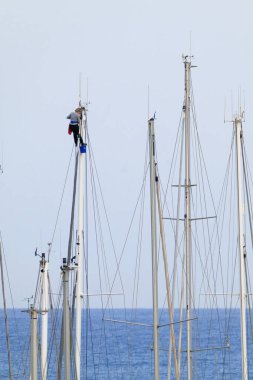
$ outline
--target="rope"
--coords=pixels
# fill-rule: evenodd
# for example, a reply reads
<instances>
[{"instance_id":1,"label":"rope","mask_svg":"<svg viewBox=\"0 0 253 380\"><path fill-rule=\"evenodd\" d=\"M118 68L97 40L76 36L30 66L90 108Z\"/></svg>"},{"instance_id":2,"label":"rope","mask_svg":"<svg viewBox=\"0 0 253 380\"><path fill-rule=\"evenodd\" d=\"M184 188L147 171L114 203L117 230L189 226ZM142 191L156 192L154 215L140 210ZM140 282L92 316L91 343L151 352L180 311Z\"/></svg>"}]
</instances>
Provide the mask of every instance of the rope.
<instances>
[{"instance_id":1,"label":"rope","mask_svg":"<svg viewBox=\"0 0 253 380\"><path fill-rule=\"evenodd\" d=\"M110 289L109 273L108 268L105 252L103 233L100 214L98 197L97 193L96 182L96 178L98 183L101 197L103 202L104 210L108 224L108 229L111 230L105 206L103 195L101 190L100 183L97 171L95 166L95 162L93 152L89 154L91 158L90 163L90 173L92 193L93 205L93 215L95 230L95 235L97 256L99 273L100 290L102 294L101 269L101 264L99 254L101 248L102 255L102 262L104 270L104 275L106 286ZM116 335L118 349L115 354L118 353L121 364L122 364L120 353L120 346L118 337ZM116 254L114 247L114 243L110 232L111 242L113 247L114 255L118 265ZM102 311L104 316L105 311L104 303L101 295ZM123 294L125 293L121 276L120 271L119 273ZM107 338L106 340L105 326L103 326L104 335L105 343L106 345ZM112 297L110 297L111 306L113 311ZM108 376L110 376L109 369L108 361L107 360L108 372ZM121 376L123 376L122 369L122 365L120 366L121 372ZM92 151L91 143L89 145L90 151ZM116 326L113 327L116 329ZM115 367L118 368L118 366Z\"/></svg>"},{"instance_id":2,"label":"rope","mask_svg":"<svg viewBox=\"0 0 253 380\"><path fill-rule=\"evenodd\" d=\"M53 231L50 248L48 254L48 261L49 261L51 253L52 248L54 241L56 230L58 223L60 212L64 195L67 181L69 172L70 166L75 145L73 144L72 150L71 152L69 161L65 178L62 192L61 196L57 213L56 220Z\"/></svg>"},{"instance_id":3,"label":"rope","mask_svg":"<svg viewBox=\"0 0 253 380\"><path fill-rule=\"evenodd\" d=\"M18 325L16 314L16 309L15 311L14 305L13 296L11 287L9 274L6 259L5 252L3 244L2 234L0 231L0 243L2 247L2 252L5 269L5 271L7 279L9 291L11 300L12 310L14 317L14 323L17 337L19 350L20 354L22 352L22 354L20 358L20 361L18 369L18 374L20 373L22 365L23 367L24 365L23 369L24 367L23 371L25 371L24 356L25 353L23 349L22 351L21 345L20 335Z\"/></svg>"}]
</instances>

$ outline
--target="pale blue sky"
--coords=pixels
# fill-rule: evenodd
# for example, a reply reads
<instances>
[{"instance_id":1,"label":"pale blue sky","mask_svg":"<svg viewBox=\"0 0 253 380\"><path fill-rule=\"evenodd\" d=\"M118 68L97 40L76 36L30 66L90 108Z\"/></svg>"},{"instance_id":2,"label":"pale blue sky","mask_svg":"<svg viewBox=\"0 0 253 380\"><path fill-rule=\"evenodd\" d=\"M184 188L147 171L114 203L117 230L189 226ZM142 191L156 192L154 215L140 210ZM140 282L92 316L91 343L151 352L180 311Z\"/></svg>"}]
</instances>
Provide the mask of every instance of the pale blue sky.
<instances>
[{"instance_id":1,"label":"pale blue sky","mask_svg":"<svg viewBox=\"0 0 253 380\"><path fill-rule=\"evenodd\" d=\"M150 110L157 112L156 128L162 174L167 174L183 100L183 68L181 54L188 53L191 33L191 48L198 68L194 69L193 79L199 129L214 192L217 199L224 173L231 133L231 126L223 123L224 99L234 92L234 99L240 86L246 93L246 119L245 132L251 160L253 153L251 149L253 117L252 107L253 99L253 25L252 21L253 5L251 1L221 1L181 0L172 2L159 0L57 1L12 1L2 0L0 16L0 46L1 50L0 75L0 148L4 156L4 173L0 177L0 223L14 297L15 306L24 306L22 299L34 293L37 270L37 262L33 255L35 246L44 251L51 238L69 157L72 147L72 139L67 134L66 116L78 102L78 76L81 71L85 82L89 78L89 127L116 245L117 249L121 248L141 182L146 138L147 104L147 86L150 85ZM68 232L69 206L71 192L68 186L60 221L62 256L67 249L66 242ZM60 262L60 239L58 230L51 271L57 273ZM149 305L148 298L143 301L143 305ZM231 116L230 107L227 116Z\"/></svg>"}]
</instances>

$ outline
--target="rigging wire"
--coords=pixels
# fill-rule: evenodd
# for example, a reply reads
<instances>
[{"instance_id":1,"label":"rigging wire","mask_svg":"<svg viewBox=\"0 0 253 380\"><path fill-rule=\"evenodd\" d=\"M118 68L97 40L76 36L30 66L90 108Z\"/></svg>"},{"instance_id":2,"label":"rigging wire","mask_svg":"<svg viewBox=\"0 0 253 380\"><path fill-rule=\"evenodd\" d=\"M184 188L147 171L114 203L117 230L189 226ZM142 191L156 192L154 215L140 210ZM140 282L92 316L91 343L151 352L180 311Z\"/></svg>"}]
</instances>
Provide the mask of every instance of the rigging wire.
<instances>
[{"instance_id":1,"label":"rigging wire","mask_svg":"<svg viewBox=\"0 0 253 380\"><path fill-rule=\"evenodd\" d=\"M102 256L102 260L104 271L104 277L110 290L111 295L112 287L110 285L108 267L106 260L103 234L101 222L101 218L99 209L99 205L97 187L96 182L98 185L99 194L102 201L103 208L105 215L110 238L114 253L117 264L117 268L119 268L119 264L117 259L113 240L112 238L111 229L105 204L104 199L101 188L100 181L93 152L89 134L87 132L88 145L90 161L89 168L90 166L90 176L93 205L93 215L95 231L95 237L98 262L99 272L101 266L98 253L101 248ZM101 295L102 307L102 313L104 319L105 310L104 303ZM88 307L89 322L92 335L92 330L90 314L90 310ZM101 271L99 276L100 280L100 289L102 294ZM105 326L103 326L104 336L106 342L105 329L104 331ZM112 301L111 296L109 296L110 304ZM121 281L122 287L124 286L121 279ZM123 287L123 295L125 294ZM86 277L87 275L87 269L86 271ZM107 307L108 305L108 299L107 301ZM95 361L94 363L94 369L95 367ZM87 254L84 256L87 257ZM87 259L84 260L87 262ZM110 374L107 375L110 376Z\"/></svg>"},{"instance_id":2,"label":"rigging wire","mask_svg":"<svg viewBox=\"0 0 253 380\"><path fill-rule=\"evenodd\" d=\"M95 204L95 187L93 173L92 160L90 163L90 169L91 187L93 207L93 216L95 231L96 251L97 255L98 267L99 279L99 283L101 295L101 299L102 309L104 309L103 300L103 292L101 278L102 278L101 273L101 269L99 253L98 235L97 224L97 220L98 216L96 214L97 208ZM105 324L103 324L103 329L105 342L107 371L108 377L110 378L109 368L107 347L106 343L107 341L105 329ZM92 344L93 359L93 363L94 362L94 358L93 345ZM94 369L95 376L96 376L96 372L95 365L94 363ZM107 266L106 269L106 273L105 277L107 280ZM90 296L87 296L87 300L88 298ZM92 335L92 331L91 329L91 333Z\"/></svg>"},{"instance_id":3,"label":"rigging wire","mask_svg":"<svg viewBox=\"0 0 253 380\"><path fill-rule=\"evenodd\" d=\"M119 275L120 280L122 288L124 291L122 278L119 269L120 263L122 256L118 260L116 253L115 245L112 236L111 228L110 225L107 211L102 191L101 184L99 177L97 168L91 143L89 134L87 134L89 144L90 156L93 162L94 166L94 172L96 175L99 191L101 198L106 220L110 238L113 250L114 257L117 265L117 268L115 276ZM114 285L114 281L113 282L111 286L110 292L111 294ZM109 295L108 299L111 297ZM115 278L114 280L116 280L116 276ZM125 301L125 297L124 295L124 299ZM106 310L107 306L105 306ZM107 300L107 303L108 305L108 301Z\"/></svg>"},{"instance_id":4,"label":"rigging wire","mask_svg":"<svg viewBox=\"0 0 253 380\"><path fill-rule=\"evenodd\" d=\"M252 219L252 198L250 193L249 180L250 175L251 177L250 168L248 162L245 146L243 135L241 136L242 154L243 169L244 177L244 186L246 195L245 197L247 202L248 218L249 222L250 236L251 246L253 249L253 242ZM247 297L249 313L250 330L251 334L251 338L253 341L253 323L252 312L251 297L252 299L251 292L251 282L250 278L248 260L248 256L246 252L246 240L245 242L245 261L244 259L245 267L246 285ZM245 220L245 224L246 226L246 222Z\"/></svg>"},{"instance_id":5,"label":"rigging wire","mask_svg":"<svg viewBox=\"0 0 253 380\"><path fill-rule=\"evenodd\" d=\"M196 171L198 182L203 189L199 188L199 196L200 202L194 204L201 206L200 207L201 215L208 215L206 194L204 186L204 173L211 198L211 203L216 215L217 215L213 197L208 176L202 149L200 142L199 134L197 124L193 88L191 84L192 108L193 124L194 128L193 129L195 136L193 139L193 144ZM204 245L204 252L206 257L206 261L204 265L202 264L204 271L202 279L202 283L204 286L204 275L207 280L208 289L212 290L209 280L209 275L212 275L213 280L214 290L216 289L216 284L218 273L218 266L214 269L214 263L212 247L213 243L213 239L215 236L220 240L216 219L212 233L210 229L209 219L202 219L201 223L202 227L202 231L201 234ZM220 313L218 307L217 299L214 295L213 300L213 306L215 306L219 329L219 335L221 340L221 326ZM213 309L210 309L209 332L209 342L210 339L212 324L217 322L215 319L213 323ZM196 234L195 238L199 241L195 247L199 247L198 249L200 261L202 262L200 254L198 223L195 221L196 229ZM218 250L218 257L217 264L220 260L220 250ZM205 224L207 228L207 239L206 241L205 229L206 231ZM207 267L210 258L210 268ZM200 304L200 294L199 296L199 306ZM222 276L222 267L221 269L221 278ZM206 298L206 307L208 307ZM197 216L197 208L195 211ZM197 198L197 191L196 192L196 200ZM212 308L211 303L209 308ZM207 350L206 352L206 359L207 357ZM203 374L205 373L205 368ZM200 287L201 290L202 285Z\"/></svg>"},{"instance_id":6,"label":"rigging wire","mask_svg":"<svg viewBox=\"0 0 253 380\"><path fill-rule=\"evenodd\" d=\"M121 254L119 259L117 259L117 265L116 272L113 279L112 284L110 287L110 293L109 291L110 295L115 284L116 279L119 273L120 277L120 265L123 255L128 239L129 235L135 215L137 211L137 208L140 203L141 200L143 200L143 196L145 184L145 180L149 166L147 166L144 170L143 182L141 188L138 198L131 221L130 227L129 227L127 236L125 240ZM109 296L104 307L103 315L108 308L109 303L111 303L111 296ZM101 190L99 178L98 179L98 185ZM102 195L101 195L103 204L104 206L104 200ZM106 218L108 219L106 210L105 208ZM136 282L138 285L138 277L136 277L137 282ZM137 292L138 286L135 287L135 288ZM94 164L95 169L96 171L95 162ZM126 307L125 305L125 309L126 311ZM125 293L126 292L122 293L125 294ZM123 287L123 282L122 285ZM124 292L124 287L123 290Z\"/></svg>"},{"instance_id":7,"label":"rigging wire","mask_svg":"<svg viewBox=\"0 0 253 380\"><path fill-rule=\"evenodd\" d=\"M61 281L59 291L59 295L55 304L54 306L53 298L51 297L49 302L50 308L50 316L51 324L50 333L51 331L48 347L48 361L47 376L49 373L51 362L56 362L57 358L57 354L59 351L59 341L58 343L59 335L59 328L61 321L61 311L60 307L61 301L61 295L63 291L62 288L62 283ZM49 294L52 296L52 289L51 284L49 279ZM55 353L53 355L53 348Z\"/></svg>"},{"instance_id":8,"label":"rigging wire","mask_svg":"<svg viewBox=\"0 0 253 380\"><path fill-rule=\"evenodd\" d=\"M16 314L16 310L14 307L14 303L11 285L10 280L9 273L7 265L5 252L3 244L2 233L0 230L0 243L2 247L3 262L4 262L6 276L7 278L8 287L10 295L11 300L12 310L14 318L14 322L18 344L19 351L20 353L24 352L23 353L21 356L19 365L18 370L18 375L20 372L22 367L24 364L24 353L25 351L20 347L22 347L20 337L20 331L18 327L18 323ZM24 367L23 371L25 371L25 367L26 368L24 365L23 369Z\"/></svg>"},{"instance_id":9,"label":"rigging wire","mask_svg":"<svg viewBox=\"0 0 253 380\"><path fill-rule=\"evenodd\" d=\"M68 177L73 154L74 150L74 143L71 151L70 158L68 164L65 178L63 186L63 188L60 200L58 209L55 223L51 240L51 243L50 248L48 254L48 261L49 261L55 236L56 230L58 223L60 212L64 195L67 182Z\"/></svg>"},{"instance_id":10,"label":"rigging wire","mask_svg":"<svg viewBox=\"0 0 253 380\"><path fill-rule=\"evenodd\" d=\"M138 302L139 279L140 277L141 255L142 251L143 225L144 217L145 193L146 188L145 184L147 176L148 156L148 131L147 134L146 142L145 157L144 161L143 178L143 193L141 201L139 223L138 229L137 250L135 265L134 282L133 288L132 307L132 319L133 317L133 312L135 308L135 313L134 317L136 318L136 313Z\"/></svg>"}]
</instances>

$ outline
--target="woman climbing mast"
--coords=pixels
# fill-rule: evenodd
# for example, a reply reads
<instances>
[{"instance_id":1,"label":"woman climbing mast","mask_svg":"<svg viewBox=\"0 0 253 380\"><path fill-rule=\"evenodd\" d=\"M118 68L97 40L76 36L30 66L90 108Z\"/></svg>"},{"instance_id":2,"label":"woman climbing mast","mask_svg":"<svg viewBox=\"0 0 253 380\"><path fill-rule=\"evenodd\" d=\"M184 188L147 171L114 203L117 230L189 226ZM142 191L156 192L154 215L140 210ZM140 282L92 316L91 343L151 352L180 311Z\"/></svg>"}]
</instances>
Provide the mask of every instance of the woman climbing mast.
<instances>
[{"instance_id":1,"label":"woman climbing mast","mask_svg":"<svg viewBox=\"0 0 253 380\"><path fill-rule=\"evenodd\" d=\"M80 139L80 144L81 146L84 145L82 137L80 133L79 134L81 124L82 110L83 108L85 111L84 107L79 107L75 109L75 111L70 113L67 117L67 119L70 119L69 127L68 132L70 134L73 132L74 141L76 146L77 146L78 138Z\"/></svg>"}]
</instances>

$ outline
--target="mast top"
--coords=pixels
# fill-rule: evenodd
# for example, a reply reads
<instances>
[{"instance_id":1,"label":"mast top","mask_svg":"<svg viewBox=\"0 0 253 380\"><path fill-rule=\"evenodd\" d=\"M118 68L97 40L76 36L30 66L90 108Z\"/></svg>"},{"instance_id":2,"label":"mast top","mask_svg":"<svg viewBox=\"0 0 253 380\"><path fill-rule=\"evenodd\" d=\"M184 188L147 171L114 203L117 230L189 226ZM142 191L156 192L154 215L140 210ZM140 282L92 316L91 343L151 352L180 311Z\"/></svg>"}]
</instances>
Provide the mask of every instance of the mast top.
<instances>
[{"instance_id":1,"label":"mast top","mask_svg":"<svg viewBox=\"0 0 253 380\"><path fill-rule=\"evenodd\" d=\"M182 54L183 63L186 63L184 64L189 63L191 64L191 62L194 57L193 55L186 55Z\"/></svg>"},{"instance_id":2,"label":"mast top","mask_svg":"<svg viewBox=\"0 0 253 380\"><path fill-rule=\"evenodd\" d=\"M149 118L148 122L153 122L156 118L156 111L153 116L154 117Z\"/></svg>"},{"instance_id":3,"label":"mast top","mask_svg":"<svg viewBox=\"0 0 253 380\"><path fill-rule=\"evenodd\" d=\"M236 116L235 115L234 121L237 122L241 122L241 123L245 121L244 116L245 116L245 112L243 111L241 112Z\"/></svg>"},{"instance_id":4,"label":"mast top","mask_svg":"<svg viewBox=\"0 0 253 380\"><path fill-rule=\"evenodd\" d=\"M192 59L194 59L194 56L192 55L186 55L182 54L182 59L185 66L186 68L187 66L191 69L192 68L198 67L196 65L192 65Z\"/></svg>"},{"instance_id":5,"label":"mast top","mask_svg":"<svg viewBox=\"0 0 253 380\"><path fill-rule=\"evenodd\" d=\"M241 123L241 124L245 122L245 111L241 111L236 114L232 115L232 118L230 119L226 119L224 116L224 123L233 123L231 124Z\"/></svg>"}]
</instances>

